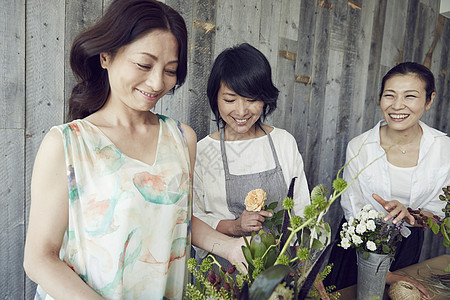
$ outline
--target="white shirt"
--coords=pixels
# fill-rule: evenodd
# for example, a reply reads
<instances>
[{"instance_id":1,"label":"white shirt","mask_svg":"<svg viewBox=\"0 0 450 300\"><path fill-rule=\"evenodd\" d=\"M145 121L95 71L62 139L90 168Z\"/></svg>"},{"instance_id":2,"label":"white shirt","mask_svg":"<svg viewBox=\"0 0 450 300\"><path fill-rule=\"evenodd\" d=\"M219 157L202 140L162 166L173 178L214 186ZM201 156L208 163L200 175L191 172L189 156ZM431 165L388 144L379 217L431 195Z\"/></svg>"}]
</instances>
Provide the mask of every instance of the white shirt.
<instances>
[{"instance_id":1,"label":"white shirt","mask_svg":"<svg viewBox=\"0 0 450 300\"><path fill-rule=\"evenodd\" d=\"M215 229L221 220L235 219L234 215L229 211L226 200L225 181L222 158L220 148L220 142L208 136L197 143L197 155L194 174L194 215ZM303 161L294 138L291 134L282 129L274 128L270 134L272 138L285 181L288 188L292 178L297 177L294 188L294 214L303 216L304 207L310 203L309 191L303 168ZM255 173L269 170L275 168L275 163L267 135L255 139L232 141L225 141L230 174L239 175Z\"/></svg>"},{"instance_id":2,"label":"white shirt","mask_svg":"<svg viewBox=\"0 0 450 300\"><path fill-rule=\"evenodd\" d=\"M409 205L411 188L412 176L416 167L417 166L411 167L407 167L405 168L396 166L388 162L389 172L391 184L391 198L397 200L406 207L410 206Z\"/></svg>"},{"instance_id":3,"label":"white shirt","mask_svg":"<svg viewBox=\"0 0 450 300\"><path fill-rule=\"evenodd\" d=\"M348 166L344 169L344 178L349 184L363 168L368 166L341 197L341 203L346 219L353 216L366 204L371 204L377 211L386 212L384 208L371 196L374 192L385 200L391 200L391 182L387 160L384 149L380 145L380 138L379 129L387 123L381 120L374 128L351 140L347 147L346 160L352 159ZM439 195L443 193L442 188L450 185L450 138L444 133L430 127L419 120L423 133L420 143L418 163L411 176L409 207L413 209L421 208L442 217L444 216L442 210L445 206L446 202L439 200Z\"/></svg>"}]
</instances>

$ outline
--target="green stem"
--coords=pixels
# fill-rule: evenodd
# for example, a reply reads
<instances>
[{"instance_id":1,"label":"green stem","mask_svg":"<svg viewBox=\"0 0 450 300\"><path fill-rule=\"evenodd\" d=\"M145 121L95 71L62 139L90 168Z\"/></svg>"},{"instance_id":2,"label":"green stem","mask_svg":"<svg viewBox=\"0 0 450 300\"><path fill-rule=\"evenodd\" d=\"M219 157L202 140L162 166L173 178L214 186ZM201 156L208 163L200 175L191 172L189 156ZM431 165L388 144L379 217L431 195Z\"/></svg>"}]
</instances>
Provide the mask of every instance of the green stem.
<instances>
[{"instance_id":1,"label":"green stem","mask_svg":"<svg viewBox=\"0 0 450 300\"><path fill-rule=\"evenodd\" d=\"M280 253L278 257L279 257L285 252L290 244L290 242L295 234L299 231L304 228L316 218L313 218L315 217L311 218L305 222L300 226L297 228L293 230L293 229L289 227L288 229L292 231L291 232L287 240ZM278 263L278 258L277 260L274 265L277 265Z\"/></svg>"},{"instance_id":2,"label":"green stem","mask_svg":"<svg viewBox=\"0 0 450 300\"><path fill-rule=\"evenodd\" d=\"M341 191L337 193L335 191L327 204L324 209L320 211L318 216L320 216L322 212L327 211L329 207L333 204L335 200L341 196L356 180L363 171L369 167L378 160L382 158L395 144L388 148L385 152L359 171L349 184ZM297 232L301 230L311 223L316 220L316 216L309 219L297 228L293 230L290 228L291 232L289 236L278 257L285 253L290 244L290 242ZM364 143L362 144L357 154L346 164L341 169L348 165L349 162L357 156L358 156L361 150ZM279 262L278 258L274 265L277 265ZM339 174L340 170L338 173Z\"/></svg>"}]
</instances>

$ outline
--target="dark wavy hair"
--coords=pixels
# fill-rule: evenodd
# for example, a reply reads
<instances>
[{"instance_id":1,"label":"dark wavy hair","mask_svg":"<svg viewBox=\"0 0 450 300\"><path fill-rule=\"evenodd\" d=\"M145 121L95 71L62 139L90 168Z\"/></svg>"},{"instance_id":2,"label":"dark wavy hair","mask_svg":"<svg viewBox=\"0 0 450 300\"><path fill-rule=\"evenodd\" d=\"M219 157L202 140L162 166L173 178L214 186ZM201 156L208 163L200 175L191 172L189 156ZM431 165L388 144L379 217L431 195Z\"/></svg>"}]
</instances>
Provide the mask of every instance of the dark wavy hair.
<instances>
[{"instance_id":1,"label":"dark wavy hair","mask_svg":"<svg viewBox=\"0 0 450 300\"><path fill-rule=\"evenodd\" d=\"M217 102L217 95L222 83L239 95L243 97L259 100L264 102L262 117L263 120L276 109L276 105L279 91L272 82L270 65L263 53L247 43L245 43L226 49L217 56L213 65L208 81L207 90L207 94L212 112L214 113L218 128L226 126L220 115Z\"/></svg>"},{"instance_id":2,"label":"dark wavy hair","mask_svg":"<svg viewBox=\"0 0 450 300\"><path fill-rule=\"evenodd\" d=\"M110 87L107 72L101 67L99 54L105 52L114 56L120 48L131 43L145 34L153 30L160 29L170 32L174 35L178 43L178 56L177 81L174 89L182 85L185 81L187 70L187 32L185 22L178 12L161 2L150 0L116 0L111 3L106 12L95 25L78 35L73 42L70 55L70 64L78 83L73 89L69 101L68 121L83 118L97 111L105 104L110 92Z\"/></svg>"},{"instance_id":3,"label":"dark wavy hair","mask_svg":"<svg viewBox=\"0 0 450 300\"><path fill-rule=\"evenodd\" d=\"M426 103L430 103L428 102L431 101L431 96L434 91L435 93L435 79L433 74L428 68L421 64L413 62L404 62L397 65L388 71L382 80L381 88L379 96L381 98L383 93L386 81L394 76L399 75L405 75L412 74L417 76L421 80L425 83L426 99Z\"/></svg>"}]
</instances>

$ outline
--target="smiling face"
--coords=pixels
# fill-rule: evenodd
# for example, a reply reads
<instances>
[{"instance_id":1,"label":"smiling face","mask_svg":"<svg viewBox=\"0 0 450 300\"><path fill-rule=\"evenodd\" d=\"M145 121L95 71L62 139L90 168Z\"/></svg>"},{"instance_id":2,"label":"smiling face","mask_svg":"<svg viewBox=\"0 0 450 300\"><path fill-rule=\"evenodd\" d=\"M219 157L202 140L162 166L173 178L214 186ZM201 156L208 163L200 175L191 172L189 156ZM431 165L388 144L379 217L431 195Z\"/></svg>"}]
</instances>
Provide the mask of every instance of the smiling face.
<instances>
[{"instance_id":1,"label":"smiling face","mask_svg":"<svg viewBox=\"0 0 450 300\"><path fill-rule=\"evenodd\" d=\"M432 93L430 101L426 104L426 97L425 82L412 73L404 75L395 75L386 81L383 92L381 96L380 107L384 117L387 122L389 129L405 132L417 129L418 123L425 110L430 108L436 93Z\"/></svg>"},{"instance_id":2,"label":"smiling face","mask_svg":"<svg viewBox=\"0 0 450 300\"><path fill-rule=\"evenodd\" d=\"M135 41L123 47L113 56L108 53L100 53L101 66L108 71L108 75L111 91L107 102L120 103L131 109L141 111L149 111L154 107L159 99L175 86L177 78L176 73L178 65L178 45L175 37L171 32L160 30L154 30L144 35Z\"/></svg>"},{"instance_id":3,"label":"smiling face","mask_svg":"<svg viewBox=\"0 0 450 300\"><path fill-rule=\"evenodd\" d=\"M255 124L259 119L262 113L264 105L264 101L255 100L243 97L238 94L221 82L221 86L218 92L217 99L218 109L221 117L224 121L226 123L225 132L227 140L236 140L252 138L254 137L255 130Z\"/></svg>"}]
</instances>

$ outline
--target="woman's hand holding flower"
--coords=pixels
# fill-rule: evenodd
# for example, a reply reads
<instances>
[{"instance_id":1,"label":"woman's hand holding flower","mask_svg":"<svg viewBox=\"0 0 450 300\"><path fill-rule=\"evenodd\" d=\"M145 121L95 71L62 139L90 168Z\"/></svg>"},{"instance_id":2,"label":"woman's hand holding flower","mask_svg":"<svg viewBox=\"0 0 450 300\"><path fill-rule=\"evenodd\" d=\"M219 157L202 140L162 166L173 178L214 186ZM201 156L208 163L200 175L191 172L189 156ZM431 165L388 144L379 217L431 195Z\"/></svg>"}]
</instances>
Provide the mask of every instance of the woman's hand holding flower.
<instances>
[{"instance_id":1,"label":"woman's hand holding flower","mask_svg":"<svg viewBox=\"0 0 450 300\"><path fill-rule=\"evenodd\" d=\"M244 210L240 217L236 220L235 224L235 229L236 235L240 236L248 234L252 232L256 232L262 229L262 224L265 220L265 217L271 217L272 213L263 210L261 211L252 211Z\"/></svg>"},{"instance_id":2,"label":"woman's hand holding flower","mask_svg":"<svg viewBox=\"0 0 450 300\"><path fill-rule=\"evenodd\" d=\"M266 197L266 193L261 189L256 189L249 192L246 197L244 201L246 208L241 215L235 222L235 235L245 235L262 229L262 224L265 220L265 217L271 217L272 213L263 210Z\"/></svg>"},{"instance_id":3,"label":"woman's hand holding flower","mask_svg":"<svg viewBox=\"0 0 450 300\"><path fill-rule=\"evenodd\" d=\"M409 224L414 225L415 221L415 218L410 214L405 206L398 201L396 200L387 201L382 198L376 194L372 194L372 197L386 209L389 213L384 217L384 221L387 221L393 218L393 223L395 224L399 222L404 219L406 219L406 220Z\"/></svg>"}]
</instances>

